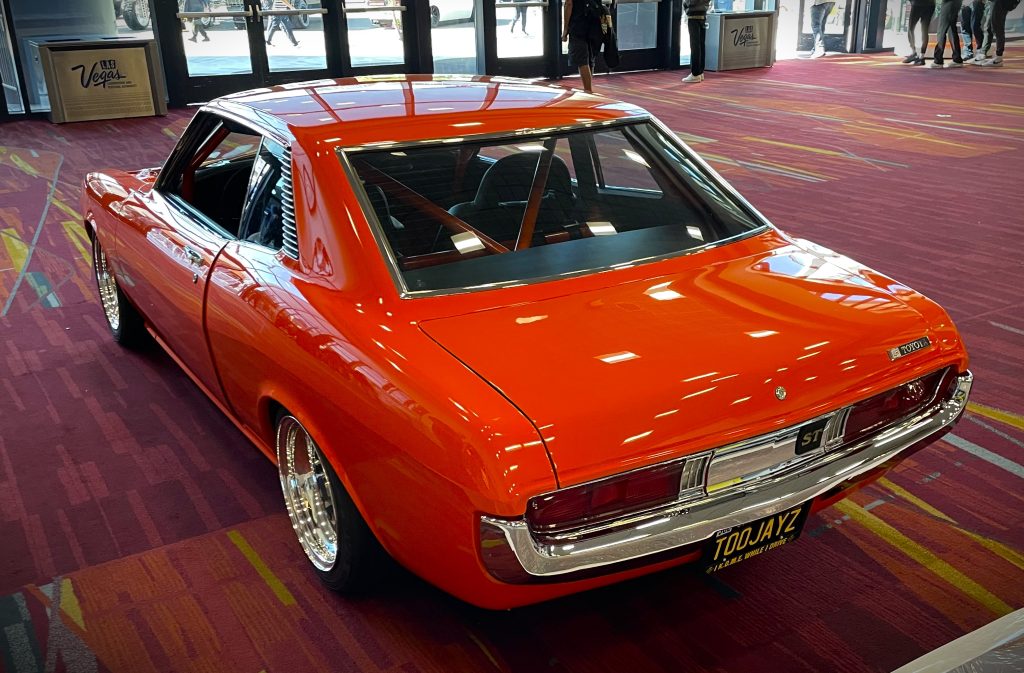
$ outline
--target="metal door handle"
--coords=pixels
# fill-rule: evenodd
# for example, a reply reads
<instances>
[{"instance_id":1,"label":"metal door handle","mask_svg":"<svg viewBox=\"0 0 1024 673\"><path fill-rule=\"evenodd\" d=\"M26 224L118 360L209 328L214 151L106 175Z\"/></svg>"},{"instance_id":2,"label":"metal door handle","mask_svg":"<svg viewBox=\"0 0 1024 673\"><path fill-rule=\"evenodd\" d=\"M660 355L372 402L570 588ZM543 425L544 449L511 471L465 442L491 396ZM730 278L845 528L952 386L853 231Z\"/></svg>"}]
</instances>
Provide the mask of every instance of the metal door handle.
<instances>
[{"instance_id":1,"label":"metal door handle","mask_svg":"<svg viewBox=\"0 0 1024 673\"><path fill-rule=\"evenodd\" d=\"M183 249L190 263L195 266L200 266L203 259L202 255L197 252L189 247L187 246Z\"/></svg>"}]
</instances>

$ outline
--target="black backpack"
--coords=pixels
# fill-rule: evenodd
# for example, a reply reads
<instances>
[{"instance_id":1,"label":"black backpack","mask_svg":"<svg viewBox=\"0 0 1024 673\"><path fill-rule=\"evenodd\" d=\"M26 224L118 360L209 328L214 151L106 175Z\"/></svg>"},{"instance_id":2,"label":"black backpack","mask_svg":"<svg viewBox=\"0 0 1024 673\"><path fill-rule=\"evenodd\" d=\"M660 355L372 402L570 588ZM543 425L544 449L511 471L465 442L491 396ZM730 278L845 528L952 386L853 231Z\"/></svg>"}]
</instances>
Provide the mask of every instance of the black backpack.
<instances>
[{"instance_id":1,"label":"black backpack","mask_svg":"<svg viewBox=\"0 0 1024 673\"><path fill-rule=\"evenodd\" d=\"M583 15L588 18L599 18L608 13L606 8L601 0L579 0L583 5Z\"/></svg>"}]
</instances>

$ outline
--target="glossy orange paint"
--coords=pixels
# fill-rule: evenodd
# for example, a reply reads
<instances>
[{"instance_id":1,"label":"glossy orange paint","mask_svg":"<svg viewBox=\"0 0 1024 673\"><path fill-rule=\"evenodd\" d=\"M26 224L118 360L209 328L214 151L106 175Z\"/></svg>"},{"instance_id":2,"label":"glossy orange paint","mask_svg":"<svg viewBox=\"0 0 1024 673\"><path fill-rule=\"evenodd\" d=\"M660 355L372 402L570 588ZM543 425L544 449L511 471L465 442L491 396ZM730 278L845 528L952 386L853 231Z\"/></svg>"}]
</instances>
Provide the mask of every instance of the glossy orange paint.
<instances>
[{"instance_id":1,"label":"glossy orange paint","mask_svg":"<svg viewBox=\"0 0 1024 673\"><path fill-rule=\"evenodd\" d=\"M507 585L488 575L477 552L479 515L521 517L531 496L756 435L844 406L948 364L966 370L966 352L947 314L923 296L853 261L770 228L752 237L690 255L586 276L482 292L410 299L400 297L336 154L335 147L564 126L644 114L631 105L567 89L485 78L444 82L415 76L340 80L247 92L216 101L206 108L291 140L300 256L297 261L248 242L217 240L169 213L152 186L153 175L112 171L87 177L83 208L125 290L174 357L262 451L272 456L273 414L282 407L300 418L324 451L383 546L402 564L446 591L477 605L500 609L544 600L694 560L694 554L588 580L536 585ZM927 334L936 346L890 364L885 349ZM186 245L203 257L199 279L188 273ZM783 402L772 394L778 384L792 392Z\"/></svg>"}]
</instances>

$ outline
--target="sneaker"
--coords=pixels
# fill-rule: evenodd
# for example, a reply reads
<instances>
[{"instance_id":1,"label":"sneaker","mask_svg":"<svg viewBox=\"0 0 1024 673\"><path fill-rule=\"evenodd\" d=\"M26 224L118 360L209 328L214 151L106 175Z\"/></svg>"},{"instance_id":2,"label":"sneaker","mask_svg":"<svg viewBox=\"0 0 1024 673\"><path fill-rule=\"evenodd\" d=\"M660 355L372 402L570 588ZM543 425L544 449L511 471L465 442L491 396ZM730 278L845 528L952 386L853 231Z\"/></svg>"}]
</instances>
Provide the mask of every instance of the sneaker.
<instances>
[{"instance_id":1,"label":"sneaker","mask_svg":"<svg viewBox=\"0 0 1024 673\"><path fill-rule=\"evenodd\" d=\"M923 66L927 63L923 57L919 57L914 61L913 65L916 66Z\"/></svg>"},{"instance_id":2,"label":"sneaker","mask_svg":"<svg viewBox=\"0 0 1024 673\"><path fill-rule=\"evenodd\" d=\"M946 68L961 68L965 67L963 61L954 61L945 65Z\"/></svg>"},{"instance_id":3,"label":"sneaker","mask_svg":"<svg viewBox=\"0 0 1024 673\"><path fill-rule=\"evenodd\" d=\"M973 58L974 54L973 49L968 47L962 51L962 60L969 60Z\"/></svg>"},{"instance_id":4,"label":"sneaker","mask_svg":"<svg viewBox=\"0 0 1024 673\"><path fill-rule=\"evenodd\" d=\"M1002 67L1003 63L1003 57L998 55L994 57L986 60L981 63L982 66L989 67Z\"/></svg>"},{"instance_id":5,"label":"sneaker","mask_svg":"<svg viewBox=\"0 0 1024 673\"><path fill-rule=\"evenodd\" d=\"M927 68L938 68L940 69L944 67L943 60L932 60L927 63Z\"/></svg>"},{"instance_id":6,"label":"sneaker","mask_svg":"<svg viewBox=\"0 0 1024 673\"><path fill-rule=\"evenodd\" d=\"M907 65L914 64L918 58L916 54L910 54L903 59L901 63Z\"/></svg>"},{"instance_id":7,"label":"sneaker","mask_svg":"<svg viewBox=\"0 0 1024 673\"><path fill-rule=\"evenodd\" d=\"M703 75L695 75L691 74L681 80L684 83L697 83L703 81Z\"/></svg>"},{"instance_id":8,"label":"sneaker","mask_svg":"<svg viewBox=\"0 0 1024 673\"><path fill-rule=\"evenodd\" d=\"M975 55L971 61L974 64L980 64L987 59L984 52L978 51Z\"/></svg>"},{"instance_id":9,"label":"sneaker","mask_svg":"<svg viewBox=\"0 0 1024 673\"><path fill-rule=\"evenodd\" d=\"M824 57L827 53L823 50L814 50L811 55L811 58L814 59Z\"/></svg>"}]
</instances>

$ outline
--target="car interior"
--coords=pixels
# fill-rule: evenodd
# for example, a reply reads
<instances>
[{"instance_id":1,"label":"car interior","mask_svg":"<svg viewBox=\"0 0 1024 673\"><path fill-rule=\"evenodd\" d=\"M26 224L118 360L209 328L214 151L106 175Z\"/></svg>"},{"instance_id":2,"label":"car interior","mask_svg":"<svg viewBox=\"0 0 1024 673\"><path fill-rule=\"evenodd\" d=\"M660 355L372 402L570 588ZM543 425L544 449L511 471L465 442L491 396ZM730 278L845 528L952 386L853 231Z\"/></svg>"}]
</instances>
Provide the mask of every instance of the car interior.
<instances>
[{"instance_id":1,"label":"car interior","mask_svg":"<svg viewBox=\"0 0 1024 673\"><path fill-rule=\"evenodd\" d=\"M363 184L372 209L406 281L414 284L494 282L504 267L510 279L543 272L556 274L580 267L594 268L596 262L616 263L693 248L735 234L737 227L727 220L739 210L724 208L703 196L708 185L693 185L685 172L661 169L659 154L620 129L571 134L541 143L503 140L495 144L462 145L455 147L353 153L350 159ZM558 246L558 255L537 252L557 244L594 238L603 240L576 246Z\"/></svg>"}]
</instances>

